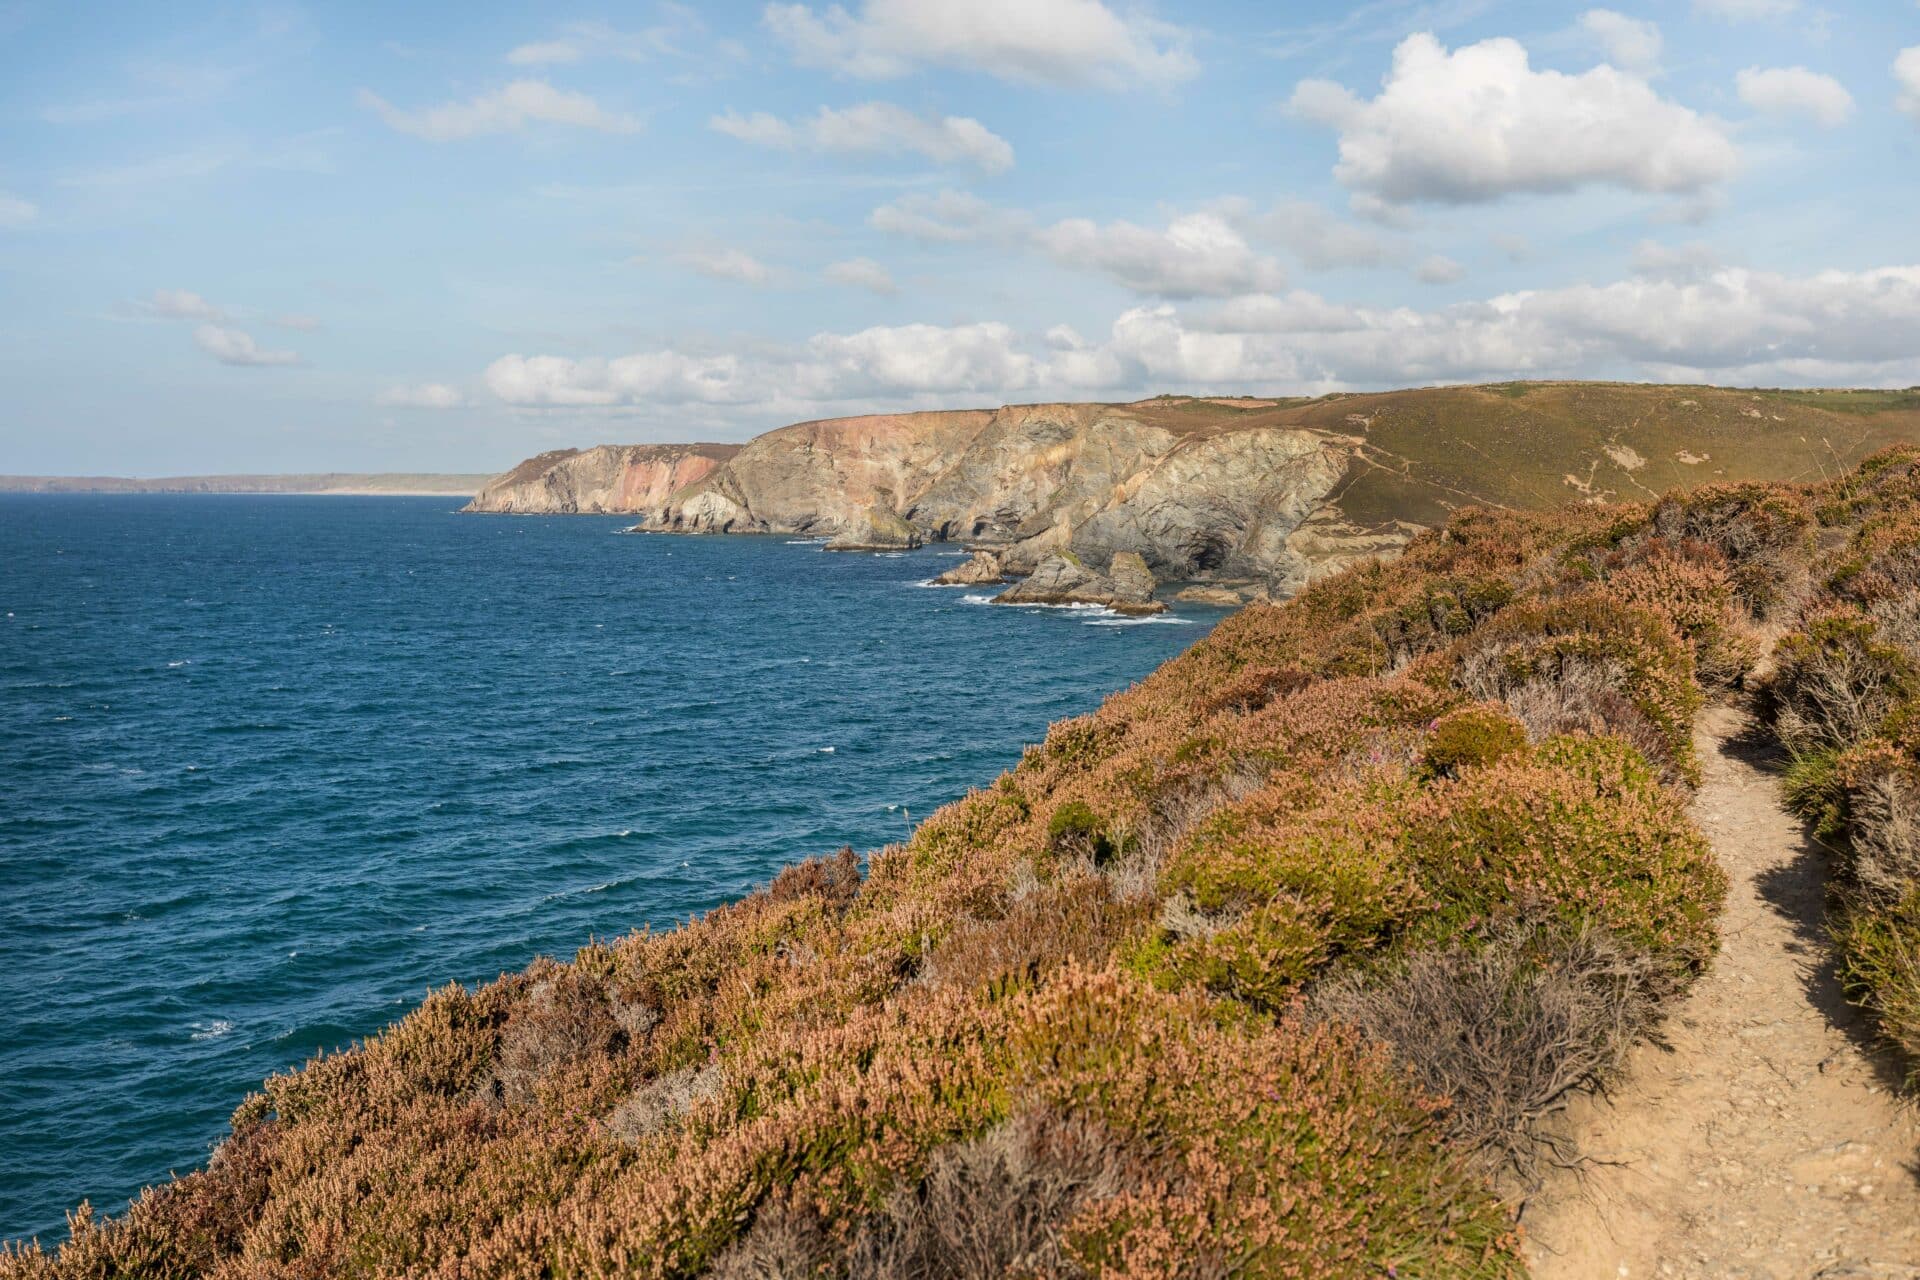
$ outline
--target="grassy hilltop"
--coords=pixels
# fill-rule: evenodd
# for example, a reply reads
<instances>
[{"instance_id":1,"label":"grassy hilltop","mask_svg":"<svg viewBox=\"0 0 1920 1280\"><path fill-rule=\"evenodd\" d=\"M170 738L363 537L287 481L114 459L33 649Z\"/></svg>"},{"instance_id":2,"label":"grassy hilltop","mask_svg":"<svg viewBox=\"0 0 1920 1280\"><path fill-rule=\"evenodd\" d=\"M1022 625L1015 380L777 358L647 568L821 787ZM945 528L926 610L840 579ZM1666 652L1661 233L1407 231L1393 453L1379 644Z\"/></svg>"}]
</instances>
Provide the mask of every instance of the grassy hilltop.
<instances>
[{"instance_id":1,"label":"grassy hilltop","mask_svg":"<svg viewBox=\"0 0 1920 1280\"><path fill-rule=\"evenodd\" d=\"M241 1106L209 1167L150 1191L120 1220L78 1215L70 1244L0 1259L0 1276L984 1276L1509 1277L1524 1273L1512 1199L1538 1176L1554 1110L1570 1090L1601 1081L1713 957L1725 881L1684 806L1697 771L1690 722L1704 700L1761 683L1797 759L1796 794L1848 852L1836 906L1850 975L1895 1038L1920 1049L1920 738L1920 451L1897 450L1825 479L1815 441L1767 463L1814 483L1725 483L1646 503L1459 512L1392 562L1358 564L1279 606L1253 605L1094 714L1058 723L1012 772L940 811L863 868L849 850L787 869L767 889L669 932L636 934L468 991L450 986L367 1043L270 1080ZM1434 443L1419 462L1372 482L1499 500L1549 482L1499 453L1471 462ZM1733 430L1797 399L1694 396ZM1660 446L1630 413L1594 437L1650 460ZM1865 414L1824 402L1803 412L1868 433L1907 404ZM1585 389L1522 388L1514 412L1566 411ZM1368 397L1374 432L1402 430L1392 397ZM1324 400L1249 413L1353 413ZM1756 677L1773 636L1786 632L1775 675Z\"/></svg>"},{"instance_id":2,"label":"grassy hilltop","mask_svg":"<svg viewBox=\"0 0 1920 1280\"><path fill-rule=\"evenodd\" d=\"M1808 481L1835 476L1879 449L1920 438L1920 390L1748 390L1682 385L1564 382L1428 388L1275 401L1204 397L1163 397L1126 407L1157 426L1208 433L1259 426L1300 426L1361 437L1365 444L1335 501L1351 521L1362 526L1400 520L1432 525L1442 523L1450 511L1469 505L1545 509L1588 498L1615 502L1653 499L1676 488L1731 481Z\"/></svg>"}]
</instances>

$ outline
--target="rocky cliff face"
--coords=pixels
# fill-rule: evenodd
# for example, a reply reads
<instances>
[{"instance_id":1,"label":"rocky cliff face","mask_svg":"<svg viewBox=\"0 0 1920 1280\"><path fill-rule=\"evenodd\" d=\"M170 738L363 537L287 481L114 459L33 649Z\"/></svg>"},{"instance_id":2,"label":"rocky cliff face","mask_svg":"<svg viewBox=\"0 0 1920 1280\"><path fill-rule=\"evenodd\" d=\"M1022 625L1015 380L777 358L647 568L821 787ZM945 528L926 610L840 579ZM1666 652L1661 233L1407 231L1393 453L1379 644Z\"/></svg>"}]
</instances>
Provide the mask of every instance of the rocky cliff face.
<instances>
[{"instance_id":1,"label":"rocky cliff face","mask_svg":"<svg viewBox=\"0 0 1920 1280\"><path fill-rule=\"evenodd\" d=\"M1618 384L1536 383L1267 400L1167 397L1127 404L1057 404L845 418L780 427L742 446L613 446L541 455L487 484L470 511L625 513L644 531L785 533L828 537L843 547L904 547L919 541L961 541L994 554L972 571L983 578L1032 576L1050 558L1063 553L1109 577L1116 557L1137 555L1152 578L1169 590L1200 582L1239 598L1282 597L1360 557L1393 553L1414 533L1466 504L1531 508L1645 498L1678 486L1738 480L1791 480L1817 476L1895 441L1920 438L1920 394L1874 392L1760 392Z\"/></svg>"},{"instance_id":2,"label":"rocky cliff face","mask_svg":"<svg viewBox=\"0 0 1920 1280\"><path fill-rule=\"evenodd\" d=\"M675 494L705 479L741 450L741 446L724 444L605 446L583 450L563 449L539 455L487 483L463 510L471 512L534 514L626 514L658 509Z\"/></svg>"},{"instance_id":3,"label":"rocky cliff face","mask_svg":"<svg viewBox=\"0 0 1920 1280\"><path fill-rule=\"evenodd\" d=\"M1353 462L1355 439L1322 430L1262 427L1213 433L1186 432L1147 422L1121 405L1038 405L978 411L864 417L803 424L770 432L748 444L722 466L661 502L632 508L645 531L821 534L864 545L890 512L927 540L955 540L995 548L1005 573L1027 575L1062 550L1102 566L1125 552L1139 555L1156 579L1172 581L1230 578L1286 590L1314 574L1319 545L1307 552L1287 541L1314 514ZM1371 535L1400 541L1400 531L1387 529Z\"/></svg>"}]
</instances>

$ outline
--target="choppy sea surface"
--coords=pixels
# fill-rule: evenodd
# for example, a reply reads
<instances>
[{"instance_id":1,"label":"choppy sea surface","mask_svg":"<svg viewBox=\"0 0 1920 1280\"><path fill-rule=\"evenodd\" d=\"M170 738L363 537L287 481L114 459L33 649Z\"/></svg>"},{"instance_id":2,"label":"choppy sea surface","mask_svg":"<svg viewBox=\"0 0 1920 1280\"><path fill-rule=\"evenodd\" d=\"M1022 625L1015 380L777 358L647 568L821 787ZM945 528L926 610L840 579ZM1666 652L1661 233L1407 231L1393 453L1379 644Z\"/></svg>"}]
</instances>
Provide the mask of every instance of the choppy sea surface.
<instances>
[{"instance_id":1,"label":"choppy sea surface","mask_svg":"<svg viewBox=\"0 0 1920 1280\"><path fill-rule=\"evenodd\" d=\"M618 536L620 519L459 517L448 499L0 495L0 1238L64 1236L63 1212L83 1199L117 1214L141 1186L202 1163L235 1104L265 1076L379 1029L443 982L474 983L644 924L667 926L762 884L785 862L850 844L864 851L905 836L910 822L1010 766L1052 719L1085 711L1200 637L1220 615L1196 610L1138 623L1096 610L982 607L992 589L923 587L955 554L938 548L900 555L831 554L801 539Z\"/></svg>"}]
</instances>

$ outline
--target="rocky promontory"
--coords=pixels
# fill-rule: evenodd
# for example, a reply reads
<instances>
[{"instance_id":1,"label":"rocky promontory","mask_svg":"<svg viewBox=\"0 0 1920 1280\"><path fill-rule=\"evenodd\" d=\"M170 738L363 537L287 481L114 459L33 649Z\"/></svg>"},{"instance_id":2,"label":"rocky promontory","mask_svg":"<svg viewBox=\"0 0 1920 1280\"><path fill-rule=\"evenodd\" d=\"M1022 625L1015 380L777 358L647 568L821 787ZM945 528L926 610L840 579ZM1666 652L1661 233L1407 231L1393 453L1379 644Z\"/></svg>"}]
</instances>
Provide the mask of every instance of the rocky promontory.
<instances>
[{"instance_id":1,"label":"rocky promontory","mask_svg":"<svg viewBox=\"0 0 1920 1280\"><path fill-rule=\"evenodd\" d=\"M1031 574L995 597L996 604L1082 604L1103 606L1124 614L1141 615L1163 612L1166 606L1153 598L1155 579L1141 556L1133 552L1117 552L1104 574L1091 569L1072 551L1058 551L1044 558Z\"/></svg>"},{"instance_id":2,"label":"rocky promontory","mask_svg":"<svg viewBox=\"0 0 1920 1280\"><path fill-rule=\"evenodd\" d=\"M466 509L488 513L627 513L641 532L786 534L826 538L833 550L899 550L930 542L956 541L989 553L942 576L950 584L1036 577L1054 556L1107 580L1117 556L1137 556L1158 591L1208 590L1208 602L1288 597L1312 580L1363 559L1394 554L1414 534L1466 506L1544 510L1569 500L1610 504L1709 482L1793 480L1825 473L1890 443L1920 437L1920 397L1878 392L1784 392L1588 383L1524 383L1266 400L1174 396L1121 404L1043 404L851 417L781 426L742 445L611 445L541 454L488 483ZM1056 564L1029 592L1067 574Z\"/></svg>"}]
</instances>

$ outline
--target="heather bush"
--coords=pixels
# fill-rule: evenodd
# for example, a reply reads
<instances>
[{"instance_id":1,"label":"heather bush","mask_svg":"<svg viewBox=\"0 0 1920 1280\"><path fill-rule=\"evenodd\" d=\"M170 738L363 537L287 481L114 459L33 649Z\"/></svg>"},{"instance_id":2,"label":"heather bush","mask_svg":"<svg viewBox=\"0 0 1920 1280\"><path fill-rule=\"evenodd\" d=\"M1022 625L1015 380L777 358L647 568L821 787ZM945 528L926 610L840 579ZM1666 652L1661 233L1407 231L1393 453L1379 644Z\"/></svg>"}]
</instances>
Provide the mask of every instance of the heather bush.
<instances>
[{"instance_id":1,"label":"heather bush","mask_svg":"<svg viewBox=\"0 0 1920 1280\"><path fill-rule=\"evenodd\" d=\"M1421 767L1431 776L1454 776L1462 769L1491 763L1524 750L1528 744L1528 727L1505 708L1476 703L1442 715L1431 726L1421 753Z\"/></svg>"},{"instance_id":2,"label":"heather bush","mask_svg":"<svg viewBox=\"0 0 1920 1280\"><path fill-rule=\"evenodd\" d=\"M1818 511L1836 540L1793 630L1776 645L1776 668L1766 688L1774 729L1794 756L1785 781L1788 798L1841 857L1831 896L1830 927L1847 993L1870 1013L1888 1042L1907 1055L1915 1079L1920 1079L1920 453L1905 447L1870 458L1857 472L1831 485Z\"/></svg>"},{"instance_id":3,"label":"heather bush","mask_svg":"<svg viewBox=\"0 0 1920 1280\"><path fill-rule=\"evenodd\" d=\"M1351 970L1316 987L1311 1001L1315 1016L1343 1021L1388 1047L1427 1093L1445 1098L1451 1132L1486 1168L1514 1173L1523 1186L1537 1186L1546 1167L1579 1158L1552 1121L1574 1093L1605 1081L1652 1022L1665 979L1648 953L1590 925L1572 926L1525 911L1438 948L1414 950L1382 971Z\"/></svg>"},{"instance_id":4,"label":"heather bush","mask_svg":"<svg viewBox=\"0 0 1920 1280\"><path fill-rule=\"evenodd\" d=\"M1725 894L1725 878L1676 797L1664 788L1637 750L1614 739L1577 736L1551 739L1524 758L1516 756L1434 783L1407 812L1406 855L1431 905L1415 923L1427 935L1444 940L1479 919L1539 909L1573 927L1594 924L1659 958L1676 982L1705 962L1714 947L1713 923Z\"/></svg>"},{"instance_id":5,"label":"heather bush","mask_svg":"<svg viewBox=\"0 0 1920 1280\"><path fill-rule=\"evenodd\" d=\"M1583 592L1533 603L1516 604L1455 646L1450 655L1451 677L1456 686L1473 698L1490 701L1518 699L1519 710L1534 705L1542 688L1556 684L1594 687L1614 692L1657 735L1659 747L1653 758L1689 780L1697 769L1692 752L1692 718L1701 703L1690 652L1667 621L1658 614L1596 592Z\"/></svg>"}]
</instances>

